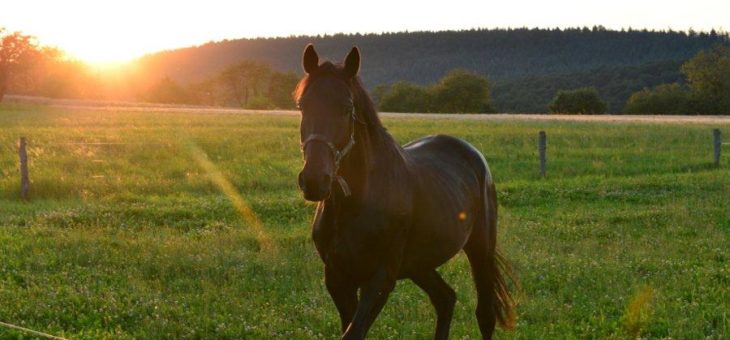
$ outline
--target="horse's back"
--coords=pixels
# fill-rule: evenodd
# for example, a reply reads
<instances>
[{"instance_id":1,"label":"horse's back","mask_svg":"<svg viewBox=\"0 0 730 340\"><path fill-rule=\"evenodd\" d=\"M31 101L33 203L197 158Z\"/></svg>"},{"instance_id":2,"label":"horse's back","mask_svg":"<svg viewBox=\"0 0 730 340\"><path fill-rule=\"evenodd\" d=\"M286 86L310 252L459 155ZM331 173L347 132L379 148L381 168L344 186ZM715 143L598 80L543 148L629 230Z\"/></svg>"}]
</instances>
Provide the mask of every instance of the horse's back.
<instances>
[{"instance_id":1,"label":"horse's back","mask_svg":"<svg viewBox=\"0 0 730 340\"><path fill-rule=\"evenodd\" d=\"M491 175L486 160L479 150L472 145L461 139L452 136L439 134L427 136L410 142L403 147L407 157L414 166L427 165L433 162L445 162L453 166L448 166L443 170L454 171L459 171L455 168L462 168L460 170L477 171L491 182ZM469 168L463 169L464 164ZM454 169L450 168L455 165Z\"/></svg>"},{"instance_id":2,"label":"horse's back","mask_svg":"<svg viewBox=\"0 0 730 340\"><path fill-rule=\"evenodd\" d=\"M485 159L476 148L461 139L444 135L435 135L419 139L404 146L405 155L412 173L417 180L414 194L413 215L413 224L409 233L409 242L406 252L405 271L421 270L426 267L437 267L457 253L464 245L471 232L479 213L483 213L483 200L485 180L492 181Z\"/></svg>"}]
</instances>

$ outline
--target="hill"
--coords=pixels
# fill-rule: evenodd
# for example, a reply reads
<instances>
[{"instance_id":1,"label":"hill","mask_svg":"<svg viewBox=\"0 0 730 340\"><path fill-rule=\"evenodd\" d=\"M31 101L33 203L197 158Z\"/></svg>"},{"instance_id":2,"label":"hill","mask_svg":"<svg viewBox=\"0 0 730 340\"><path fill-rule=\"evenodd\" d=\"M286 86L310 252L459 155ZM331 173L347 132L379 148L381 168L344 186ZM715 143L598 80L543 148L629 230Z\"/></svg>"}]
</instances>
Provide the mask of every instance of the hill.
<instances>
[{"instance_id":1,"label":"hill","mask_svg":"<svg viewBox=\"0 0 730 340\"><path fill-rule=\"evenodd\" d=\"M495 102L498 110L513 112L541 112L554 93L553 89L596 85L615 111L622 109L623 103L630 93L645 86L654 86L666 80L674 81L679 76L677 66L700 51L716 44L728 44L728 34L665 31L607 30L601 27L565 29L501 29L431 32L403 32L399 33L314 36L228 40L209 43L199 46L157 53L139 58L136 68L146 81L151 82L167 76L181 83L201 81L234 63L245 59L269 63L275 70L300 72L300 57L303 47L310 42L315 44L321 56L339 61L352 45L358 45L363 53L362 78L368 87L404 80L422 84L433 82L454 68L464 68L486 76L493 82ZM540 91L530 87L541 83ZM523 93L526 99L519 99L519 93Z\"/></svg>"}]
</instances>

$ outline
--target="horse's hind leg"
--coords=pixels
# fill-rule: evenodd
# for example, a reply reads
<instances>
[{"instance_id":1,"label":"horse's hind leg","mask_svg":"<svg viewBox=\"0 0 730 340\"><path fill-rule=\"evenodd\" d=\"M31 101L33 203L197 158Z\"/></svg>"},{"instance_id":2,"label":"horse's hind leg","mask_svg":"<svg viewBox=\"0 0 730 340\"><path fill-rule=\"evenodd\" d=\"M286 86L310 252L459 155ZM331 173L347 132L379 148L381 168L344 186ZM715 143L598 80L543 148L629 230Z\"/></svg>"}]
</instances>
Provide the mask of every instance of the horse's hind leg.
<instances>
[{"instance_id":1,"label":"horse's hind leg","mask_svg":"<svg viewBox=\"0 0 730 340\"><path fill-rule=\"evenodd\" d=\"M475 283L477 294L477 302L476 315L481 334L484 339L491 339L496 325L496 314L494 308L495 301L494 286L493 282L490 278L489 271L491 270L486 248L482 248L478 242L474 242L473 246L464 248L470 263L473 278Z\"/></svg>"},{"instance_id":2,"label":"horse's hind leg","mask_svg":"<svg viewBox=\"0 0 730 340\"><path fill-rule=\"evenodd\" d=\"M454 307L456 300L456 295L454 291L435 270L431 270L424 273L410 276L412 281L427 293L436 310L437 320L436 329L434 339L448 339L450 324L452 319Z\"/></svg>"},{"instance_id":3,"label":"horse's hind leg","mask_svg":"<svg viewBox=\"0 0 730 340\"><path fill-rule=\"evenodd\" d=\"M341 319L341 330L343 334L353 319L358 302L357 295L357 286L353 284L331 269L325 266L325 282L327 289L335 304Z\"/></svg>"}]
</instances>

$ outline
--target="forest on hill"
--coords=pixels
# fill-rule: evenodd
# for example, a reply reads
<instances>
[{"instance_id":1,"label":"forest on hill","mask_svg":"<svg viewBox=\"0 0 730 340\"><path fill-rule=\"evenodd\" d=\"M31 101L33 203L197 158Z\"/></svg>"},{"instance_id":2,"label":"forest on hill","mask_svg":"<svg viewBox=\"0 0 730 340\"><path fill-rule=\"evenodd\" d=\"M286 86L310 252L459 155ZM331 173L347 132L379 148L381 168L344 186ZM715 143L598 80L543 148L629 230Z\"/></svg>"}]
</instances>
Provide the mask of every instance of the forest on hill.
<instances>
[{"instance_id":1,"label":"forest on hill","mask_svg":"<svg viewBox=\"0 0 730 340\"><path fill-rule=\"evenodd\" d=\"M360 48L363 58L360 74L366 86L378 96L393 88L400 93L389 95L391 107L409 110L400 100L419 101L419 96L435 100L437 92L455 94L456 87L437 85L454 72L486 79L486 83L473 87L485 89L482 94L488 95L467 106L482 112L548 112L551 101L559 91L593 88L610 113L624 112L632 94L666 84L687 85L681 69L686 62L703 51L730 45L730 37L724 32L610 30L597 26L592 28L552 29L479 29L459 31L356 34L227 40L147 55L115 70L102 72L86 64L68 58L59 50L34 44L32 37L0 30L0 99L4 93L63 98L86 98L212 105L254 108L294 108L289 95L301 73L301 53L306 43L314 43L322 58L339 62L354 44ZM431 112L454 106L432 101L424 110Z\"/></svg>"},{"instance_id":2,"label":"forest on hill","mask_svg":"<svg viewBox=\"0 0 730 340\"><path fill-rule=\"evenodd\" d=\"M153 82L166 77L183 84L202 81L231 65L244 60L264 63L281 72L300 72L300 57L303 46L313 42L322 56L338 62L353 44L359 47L363 56L361 75L366 86L372 89L379 85L405 81L421 84L433 83L454 69L464 69L487 77L491 83L495 109L502 112L546 112L548 103L558 90L590 86L596 88L608 104L609 112L619 112L632 92L661 84L681 81L679 66L700 51L718 44L729 44L728 34L724 33L632 30L609 30L599 26L591 28L555 29L497 29L435 32L410 32L375 34L340 34L328 36L246 39L212 42L199 46L157 53L140 58L136 66L141 82L148 81Z\"/></svg>"}]
</instances>

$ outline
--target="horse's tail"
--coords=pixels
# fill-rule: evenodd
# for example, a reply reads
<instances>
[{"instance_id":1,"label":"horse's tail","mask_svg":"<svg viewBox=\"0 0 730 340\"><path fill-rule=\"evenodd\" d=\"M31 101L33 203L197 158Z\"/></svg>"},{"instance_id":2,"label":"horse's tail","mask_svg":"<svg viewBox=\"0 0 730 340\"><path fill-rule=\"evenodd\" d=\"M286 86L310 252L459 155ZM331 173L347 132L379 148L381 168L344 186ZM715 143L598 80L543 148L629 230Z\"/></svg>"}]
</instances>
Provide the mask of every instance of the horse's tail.
<instances>
[{"instance_id":1,"label":"horse's tail","mask_svg":"<svg viewBox=\"0 0 730 340\"><path fill-rule=\"evenodd\" d=\"M488 250L488 259L487 261L489 280L493 282L493 306L499 325L505 329L513 329L515 321L515 302L509 291L506 278L516 284L518 283L512 271L509 263L498 250L496 245L497 231L497 197L494 183L486 183L486 195L485 200L487 225L491 246Z\"/></svg>"},{"instance_id":2,"label":"horse's tail","mask_svg":"<svg viewBox=\"0 0 730 340\"><path fill-rule=\"evenodd\" d=\"M478 296L476 315L482 335L486 338L490 338L496 323L506 330L513 329L515 322L515 303L508 289L507 279L517 284L508 262L496 249L497 233L497 198L495 186L488 175L482 185L483 195L483 210L479 212L470 238L464 248L470 262Z\"/></svg>"}]
</instances>

